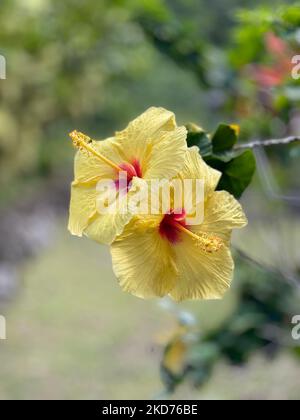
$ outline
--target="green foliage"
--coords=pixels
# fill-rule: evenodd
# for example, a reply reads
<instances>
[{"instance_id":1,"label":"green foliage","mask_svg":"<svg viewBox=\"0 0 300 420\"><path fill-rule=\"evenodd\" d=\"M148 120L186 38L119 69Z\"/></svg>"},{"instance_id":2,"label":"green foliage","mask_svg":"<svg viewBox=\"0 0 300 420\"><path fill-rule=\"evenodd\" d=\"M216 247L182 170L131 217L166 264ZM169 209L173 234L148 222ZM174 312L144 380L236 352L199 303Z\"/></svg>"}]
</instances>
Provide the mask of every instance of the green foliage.
<instances>
[{"instance_id":1,"label":"green foliage","mask_svg":"<svg viewBox=\"0 0 300 420\"><path fill-rule=\"evenodd\" d=\"M225 190L229 192L237 198L241 196L250 183L254 174L256 167L255 159L252 150L246 150L242 152L234 149L234 147L238 139L237 131L236 127L224 124L220 124L215 133L211 136L202 129L194 124L190 123L186 125L188 132L187 140L189 147L197 145L201 155L206 162L212 167L220 171L222 176L218 185L218 190Z\"/></svg>"},{"instance_id":2,"label":"green foliage","mask_svg":"<svg viewBox=\"0 0 300 420\"><path fill-rule=\"evenodd\" d=\"M188 23L182 25L170 11L167 19L165 18L161 21L154 20L149 15L142 13L137 18L148 38L161 53L171 58L182 68L191 70L196 76L202 85L207 85L207 81L205 71L204 69L205 65L203 58L204 57L203 52L205 48L205 44L190 26Z\"/></svg>"},{"instance_id":3,"label":"green foliage","mask_svg":"<svg viewBox=\"0 0 300 420\"><path fill-rule=\"evenodd\" d=\"M3 123L0 132L0 184L10 181L14 176L22 176L38 172L47 173L63 163L68 151L67 134L75 125L92 130L101 121L104 126L117 119L118 105L114 95L108 92L114 90L120 82L136 76L145 67L139 58L142 53L140 42L140 36L128 20L127 14L118 7L115 1L110 3L110 13L106 13L107 1L99 3L96 8L94 1L78 2L74 0L67 1L23 2L12 0L1 5L0 25L1 53L5 55L8 67L6 80L0 82L0 119ZM121 102L124 95L120 89L118 97ZM119 25L115 28L115 20L119 20Z\"/></svg>"},{"instance_id":4,"label":"green foliage","mask_svg":"<svg viewBox=\"0 0 300 420\"><path fill-rule=\"evenodd\" d=\"M232 119L232 109L241 108L241 98L236 93L237 84L243 80L236 76L245 60L237 64L237 60L247 53L247 60L258 60L265 55L262 36L266 30L272 30L296 48L299 10L296 6L281 7L273 20L273 8L240 13L238 26L234 26L235 8L241 3L237 0L213 1L213 9L207 9L205 1L177 1L151 0L147 1L125 0L103 1L95 6L95 1L29 1L25 3L18 0L2 1L0 20L1 54L6 55L8 66L7 81L0 81L0 184L3 185L15 177L22 177L36 173L48 174L68 158L68 148L65 135L70 129L77 127L95 134L111 134L111 127L119 127L130 117L151 104L167 106L168 102L182 108L183 101L176 93L178 86L182 86L187 98L184 108L191 110L202 101L204 110L196 111L209 115L208 126L221 118ZM222 100L213 101L214 112L212 114L209 96L197 101L198 94L184 87L187 73L176 72L176 68L156 55L151 44L182 67L195 75L201 86L218 88L217 94ZM254 104L251 110L251 119L242 122L244 135L272 135L272 121L265 121L271 116L267 108ZM300 97L295 88L299 85L294 81L276 94L274 106L277 113L284 109L284 115L291 113L290 98ZM251 99L254 92L242 85L243 94ZM161 97L170 97L163 103L156 103L159 96L152 93L162 91ZM235 34L232 45L228 44L232 30Z\"/></svg>"},{"instance_id":5,"label":"green foliage","mask_svg":"<svg viewBox=\"0 0 300 420\"><path fill-rule=\"evenodd\" d=\"M218 185L218 190L226 190L232 194L237 198L240 198L242 194L249 185L253 177L256 167L256 162L252 150L246 150L243 152L237 152L233 153L233 157L228 160L228 155L224 155L226 160L222 160L222 156L218 157L213 156L208 162L211 166L218 170L222 172L222 176Z\"/></svg>"},{"instance_id":6,"label":"green foliage","mask_svg":"<svg viewBox=\"0 0 300 420\"><path fill-rule=\"evenodd\" d=\"M202 128L197 126L197 125L192 123L188 123L187 125L186 123L187 133L187 142L189 147L195 146L199 147L201 156L203 157L210 156L212 153L212 143L208 135Z\"/></svg>"},{"instance_id":7,"label":"green foliage","mask_svg":"<svg viewBox=\"0 0 300 420\"><path fill-rule=\"evenodd\" d=\"M181 375L175 375L166 368L163 358L162 365L163 374L162 379L167 389L172 390L184 380L189 380L196 387L204 385L212 375L213 369L220 360L224 360L232 364L241 366L245 364L254 352L261 351L268 357L273 357L281 347L284 337L288 338L290 334L291 319L299 303L292 287L286 284L283 279L275 275L271 275L263 270L238 260L239 293L239 300L235 311L216 329L203 335L199 332L191 332L183 334L182 340L186 339L187 334L194 335L183 358ZM287 346L291 352L297 356L297 351L292 342L286 340ZM167 345L168 349L172 342Z\"/></svg>"},{"instance_id":8,"label":"green foliage","mask_svg":"<svg viewBox=\"0 0 300 420\"><path fill-rule=\"evenodd\" d=\"M277 7L274 13L274 8L263 6L250 10L246 9L240 10L236 13L236 17L239 23L234 29L232 33L234 48L230 49L230 57L234 66L239 67L246 65L253 62L264 62L271 58L266 53L264 40L266 34L270 32L274 33L282 39L288 41L297 49L297 36L300 23L300 1L290 5L288 4Z\"/></svg>"},{"instance_id":9,"label":"green foliage","mask_svg":"<svg viewBox=\"0 0 300 420\"><path fill-rule=\"evenodd\" d=\"M174 70L174 65L155 50L139 24L132 17L138 14L143 13L161 21L169 16L168 10L160 0L140 1L136 0L88 1L67 0L63 2L56 0L31 1L7 0L1 3L0 26L1 52L7 58L7 80L0 80L0 185L2 194L4 184L9 190L13 182L17 183L35 175L49 176L62 167L68 167L71 172L73 153L68 141L67 133L75 128L85 131L95 137L102 138L112 135L114 130L123 128L128 121L152 105L162 106L175 111L180 119L200 112L206 114L200 95L194 95L197 85L192 75ZM183 104L182 97L189 97L188 103Z\"/></svg>"},{"instance_id":10,"label":"green foliage","mask_svg":"<svg viewBox=\"0 0 300 420\"><path fill-rule=\"evenodd\" d=\"M231 126L224 124L220 124L215 133L213 134L212 139L213 153L216 154L221 154L224 152L232 150L238 139L237 131Z\"/></svg>"},{"instance_id":11,"label":"green foliage","mask_svg":"<svg viewBox=\"0 0 300 420\"><path fill-rule=\"evenodd\" d=\"M210 119L215 125L220 119L238 120L242 128L243 138L255 137L260 138L278 137L287 134L277 129L280 118L286 125L294 106L299 105L299 80L292 80L290 66L291 56L299 51L299 3L292 0L286 2L266 0L252 3L250 10L246 9L241 10L241 1L216 1L213 5L213 17L209 20L210 13L202 2L191 1L187 3L182 1L170 2L161 0L159 3L164 7L164 17L157 19L152 15L140 9L136 18L149 39L157 49L180 66L194 74L202 88L208 91L205 104L211 115ZM273 34L286 44L285 58L274 55L267 45L267 34ZM274 86L262 86L260 81L271 78L278 79ZM195 23L201 21L201 26Z\"/></svg>"}]
</instances>

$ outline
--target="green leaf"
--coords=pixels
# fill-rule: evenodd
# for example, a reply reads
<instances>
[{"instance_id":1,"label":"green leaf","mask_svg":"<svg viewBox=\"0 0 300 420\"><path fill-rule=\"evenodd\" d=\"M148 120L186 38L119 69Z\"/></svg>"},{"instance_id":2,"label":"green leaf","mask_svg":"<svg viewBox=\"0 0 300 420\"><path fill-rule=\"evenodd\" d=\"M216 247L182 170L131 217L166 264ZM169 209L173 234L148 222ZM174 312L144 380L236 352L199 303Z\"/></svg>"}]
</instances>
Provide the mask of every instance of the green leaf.
<instances>
[{"instance_id":1,"label":"green leaf","mask_svg":"<svg viewBox=\"0 0 300 420\"><path fill-rule=\"evenodd\" d=\"M186 127L188 131L187 137L187 141L188 147L196 146L199 147L201 156L203 157L208 156L212 154L212 144L210 139L205 131L200 127L192 123L187 123Z\"/></svg>"},{"instance_id":2,"label":"green leaf","mask_svg":"<svg viewBox=\"0 0 300 420\"><path fill-rule=\"evenodd\" d=\"M237 141L238 139L237 126L232 125L220 124L212 138L212 141L213 153L216 154L222 153L226 151L231 150Z\"/></svg>"},{"instance_id":3,"label":"green leaf","mask_svg":"<svg viewBox=\"0 0 300 420\"><path fill-rule=\"evenodd\" d=\"M211 140L208 134L201 127L189 122L186 126L188 132L187 137L187 143L189 147L198 146L200 150L200 154L208 165L220 171L222 175L218 186L218 190L225 190L229 192L237 198L239 198L250 183L256 168L255 158L251 150L247 150L243 152L238 151L233 148L238 138L238 126L222 124L220 124Z\"/></svg>"},{"instance_id":4,"label":"green leaf","mask_svg":"<svg viewBox=\"0 0 300 420\"><path fill-rule=\"evenodd\" d=\"M226 190L237 198L239 198L250 183L256 168L256 163L255 158L251 150L247 150L235 158L234 158L228 162L222 162L223 166L222 170L222 176L218 186L218 190Z\"/></svg>"}]
</instances>

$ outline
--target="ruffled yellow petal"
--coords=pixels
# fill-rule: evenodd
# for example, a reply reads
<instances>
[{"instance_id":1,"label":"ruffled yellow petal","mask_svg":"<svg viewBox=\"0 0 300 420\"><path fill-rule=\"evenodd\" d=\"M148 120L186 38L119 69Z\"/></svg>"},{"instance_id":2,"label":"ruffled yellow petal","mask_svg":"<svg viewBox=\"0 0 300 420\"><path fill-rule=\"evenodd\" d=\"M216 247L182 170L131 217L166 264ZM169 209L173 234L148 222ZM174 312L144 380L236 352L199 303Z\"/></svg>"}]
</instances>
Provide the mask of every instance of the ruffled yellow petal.
<instances>
[{"instance_id":1,"label":"ruffled yellow petal","mask_svg":"<svg viewBox=\"0 0 300 420\"><path fill-rule=\"evenodd\" d=\"M216 188L221 177L221 173L207 165L202 158L199 153L199 149L195 146L188 149L185 154L185 158L184 165L178 176L182 179L196 179L204 181L204 195L206 199Z\"/></svg>"},{"instance_id":2,"label":"ruffled yellow petal","mask_svg":"<svg viewBox=\"0 0 300 420\"><path fill-rule=\"evenodd\" d=\"M164 108L151 107L138 117L131 122L129 124L125 130L116 133L116 137L124 147L125 152L129 158L133 158L139 155L143 155L147 147L147 143L150 138L154 138L162 131L173 131L176 127L175 117L173 113L164 109Z\"/></svg>"},{"instance_id":3,"label":"ruffled yellow petal","mask_svg":"<svg viewBox=\"0 0 300 420\"><path fill-rule=\"evenodd\" d=\"M92 218L91 222L84 231L84 234L89 238L103 244L111 244L116 237L116 236L121 234L124 229L124 227L130 220L132 216L130 213L121 214L117 212L113 214L100 214L96 213L94 218Z\"/></svg>"},{"instance_id":4,"label":"ruffled yellow petal","mask_svg":"<svg viewBox=\"0 0 300 420\"><path fill-rule=\"evenodd\" d=\"M146 182L141 179L134 177L132 181L131 187L128 193L121 198L118 194L117 199L118 210L111 213L100 212L96 205L96 211L84 231L85 235L94 240L100 243L107 244L111 244L117 236L123 232L124 228L135 214L135 209L131 207L131 203L134 198L135 189L149 188ZM96 199L97 201L97 194Z\"/></svg>"},{"instance_id":5,"label":"ruffled yellow petal","mask_svg":"<svg viewBox=\"0 0 300 420\"><path fill-rule=\"evenodd\" d=\"M151 107L145 112L129 124L125 130L116 133L116 140L124 155L124 159L128 162L131 162L137 158L141 166L143 177L150 179L151 178L159 179L164 178L168 179L176 175L183 165L184 157L184 153L187 147L186 142L186 131L185 127L177 127L174 114L162 108Z\"/></svg>"},{"instance_id":6,"label":"ruffled yellow petal","mask_svg":"<svg viewBox=\"0 0 300 420\"><path fill-rule=\"evenodd\" d=\"M104 162L92 154L84 150L79 150L75 156L74 173L75 178L71 187L71 196L68 229L73 235L82 236L84 230L96 215L97 183L100 179L110 179L116 177L116 171ZM120 162L120 156L114 144L113 138L97 142L93 140L92 146L96 151L102 153L117 163Z\"/></svg>"},{"instance_id":7,"label":"ruffled yellow petal","mask_svg":"<svg viewBox=\"0 0 300 420\"><path fill-rule=\"evenodd\" d=\"M84 233L89 237L101 243L105 243L110 244L114 239L118 235L123 231L124 227L130 220L133 214L127 207L127 199L132 194L127 194L123 199L118 201L118 206L113 214L105 213L99 213L99 206L97 206L97 200L101 199L100 194L97 190L98 181L112 181L117 180L118 174L118 168L115 168L97 155L100 154L117 166L124 162L122 154L119 150L114 138L112 138L102 141L92 141L86 136L80 133L75 132L70 135L75 138L75 142L79 136L78 142L81 138L94 150L88 151L85 147L81 147L81 142L75 160L75 179L72 184L69 225L69 229L72 234L80 236ZM132 182L132 186L145 182L136 178Z\"/></svg>"},{"instance_id":8,"label":"ruffled yellow petal","mask_svg":"<svg viewBox=\"0 0 300 420\"><path fill-rule=\"evenodd\" d=\"M75 155L74 174L75 182L78 183L97 182L100 178L109 179L116 177L116 171L100 159L88 152L79 150ZM93 141L92 144L93 148L98 152L102 154L117 165L123 162L123 157L119 150L114 138L109 138L102 141Z\"/></svg>"},{"instance_id":9,"label":"ruffled yellow petal","mask_svg":"<svg viewBox=\"0 0 300 420\"><path fill-rule=\"evenodd\" d=\"M91 217L93 217L96 211L96 194L97 194L95 185L88 185L73 183L71 189L71 197L68 228L72 235L82 236L84 230L87 226Z\"/></svg>"},{"instance_id":10,"label":"ruffled yellow petal","mask_svg":"<svg viewBox=\"0 0 300 420\"><path fill-rule=\"evenodd\" d=\"M217 252L207 253L200 248L192 238L183 235L182 241L174 246L174 251L176 255L176 266L179 273L174 288L170 291L170 296L177 301L181 301L187 299L216 299L221 298L229 287L232 280L234 265L229 248L223 245Z\"/></svg>"},{"instance_id":11,"label":"ruffled yellow petal","mask_svg":"<svg viewBox=\"0 0 300 420\"><path fill-rule=\"evenodd\" d=\"M194 239L183 233L181 237L182 241L177 244L174 248L176 255L175 261L179 274L175 287L170 294L174 299L178 301L186 299L210 299L221 298L229 287L232 279L233 271L234 266L229 247L230 234L233 228L241 228L247 224L247 220L239 202L231 195L227 191L211 192L206 201L204 209L204 220L201 225L189 226L189 229L200 236L204 233L211 237L219 238L223 243L219 250L209 253L199 246ZM194 163L189 166L194 167ZM213 184L209 186L212 188Z\"/></svg>"},{"instance_id":12,"label":"ruffled yellow petal","mask_svg":"<svg viewBox=\"0 0 300 420\"><path fill-rule=\"evenodd\" d=\"M98 214L95 209L96 205L95 201L97 196L96 189L99 180L116 180L119 168L136 160L137 165L141 165L143 178L169 178L174 176L182 166L186 147L186 131L184 127L176 127L174 114L161 108L151 108L135 120L122 132L116 134L116 138L112 138L102 141L95 141L81 133L74 131L70 135L74 144L79 150L76 155L74 168L75 178L72 187L69 228L72 233L81 236L84 230L88 236L102 243L111 243L115 236L120 234L132 216L130 211L121 214L117 209L116 214Z\"/></svg>"},{"instance_id":13,"label":"ruffled yellow petal","mask_svg":"<svg viewBox=\"0 0 300 420\"><path fill-rule=\"evenodd\" d=\"M149 142L149 153L145 160L145 168L144 178L149 179L170 179L177 175L177 174L181 169L184 163L186 148L187 150L186 137L187 132L185 127L178 127L170 132L161 132Z\"/></svg>"},{"instance_id":14,"label":"ruffled yellow petal","mask_svg":"<svg viewBox=\"0 0 300 420\"><path fill-rule=\"evenodd\" d=\"M213 234L227 240L233 228L241 228L247 225L247 219L243 210L240 204L231 194L226 191L216 191L210 196L205 205L204 216L204 220L202 224L198 226L191 226L191 230L195 232L203 232Z\"/></svg>"},{"instance_id":15,"label":"ruffled yellow petal","mask_svg":"<svg viewBox=\"0 0 300 420\"><path fill-rule=\"evenodd\" d=\"M166 295L174 286L176 279L176 269L173 258L173 253L168 243L162 240L157 229L144 229L145 218L140 225L137 219L133 219L127 227L122 235L112 244L111 249L113 268L117 278L123 290L141 298L160 297ZM149 218L149 224L157 223L154 216Z\"/></svg>"}]
</instances>

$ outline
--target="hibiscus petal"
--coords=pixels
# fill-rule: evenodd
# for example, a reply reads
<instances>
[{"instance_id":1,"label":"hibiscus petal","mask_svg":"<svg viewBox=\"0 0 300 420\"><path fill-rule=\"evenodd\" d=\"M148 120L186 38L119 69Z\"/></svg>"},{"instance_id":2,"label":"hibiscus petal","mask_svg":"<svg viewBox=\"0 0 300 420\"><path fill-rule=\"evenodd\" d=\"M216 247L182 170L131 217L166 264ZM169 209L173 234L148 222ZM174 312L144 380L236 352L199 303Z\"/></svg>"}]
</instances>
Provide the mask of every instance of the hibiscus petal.
<instances>
[{"instance_id":1,"label":"hibiscus petal","mask_svg":"<svg viewBox=\"0 0 300 420\"><path fill-rule=\"evenodd\" d=\"M88 225L84 231L85 235L91 239L97 242L105 244L111 244L117 235L120 235L124 229L124 226L129 222L132 217L133 216L129 213L122 214L118 212L111 214L100 214L96 213L94 218L91 219L91 223Z\"/></svg>"},{"instance_id":2,"label":"hibiscus petal","mask_svg":"<svg viewBox=\"0 0 300 420\"><path fill-rule=\"evenodd\" d=\"M170 179L177 175L177 174L181 169L184 163L185 156L185 152L187 148L186 141L186 134L187 132L185 127L178 127L170 132L161 132L150 142L151 150L146 160L146 170L144 176L147 179Z\"/></svg>"},{"instance_id":3,"label":"hibiscus petal","mask_svg":"<svg viewBox=\"0 0 300 420\"><path fill-rule=\"evenodd\" d=\"M195 146L188 149L185 155L185 160L184 165L180 174L181 178L188 179L194 179L203 180L204 184L204 194L206 198L215 190L217 186L221 176L220 172L212 168L206 164L200 155L198 147Z\"/></svg>"},{"instance_id":4,"label":"hibiscus petal","mask_svg":"<svg viewBox=\"0 0 300 420\"><path fill-rule=\"evenodd\" d=\"M71 189L71 197L68 228L70 232L74 235L81 236L84 230L88 224L91 217L95 214L96 210L96 189L94 185L81 185L73 182Z\"/></svg>"},{"instance_id":5,"label":"hibiscus petal","mask_svg":"<svg viewBox=\"0 0 300 420\"><path fill-rule=\"evenodd\" d=\"M126 228L123 234L112 244L111 249L113 268L116 275L123 290L137 296L142 298L161 297L167 294L173 288L176 281L176 269L174 263L172 251L167 241L162 240L157 229L139 229L136 219L133 219Z\"/></svg>"},{"instance_id":6,"label":"hibiscus petal","mask_svg":"<svg viewBox=\"0 0 300 420\"><path fill-rule=\"evenodd\" d=\"M86 151L81 151L79 150L75 156L74 173L74 178L77 183L96 182L101 178L110 179L116 176L116 171L106 163L102 161L98 158L90 153ZM102 141L93 141L92 145L95 150L103 155L114 163L118 165L123 161L123 157L118 149L118 146L114 138L109 138Z\"/></svg>"},{"instance_id":7,"label":"hibiscus petal","mask_svg":"<svg viewBox=\"0 0 300 420\"><path fill-rule=\"evenodd\" d=\"M109 203L116 208L112 207L112 211L108 213L101 211L96 204L96 212L89 222L89 223L84 232L88 237L100 243L111 244L115 238L123 232L124 228L129 222L135 214L136 208L131 206L134 201L135 195L138 190L148 189L148 184L142 179L135 177L134 176L130 189L128 193L123 191L121 194L117 194L113 200ZM96 194L96 200L104 201L100 192Z\"/></svg>"},{"instance_id":8,"label":"hibiscus petal","mask_svg":"<svg viewBox=\"0 0 300 420\"><path fill-rule=\"evenodd\" d=\"M150 178L170 178L176 175L183 165L184 155L186 148L186 131L185 127L177 128L174 114L162 108L151 107L140 116L131 122L125 130L116 133L116 140L124 151L126 161L130 162L137 160L140 164L143 177Z\"/></svg>"},{"instance_id":9,"label":"hibiscus petal","mask_svg":"<svg viewBox=\"0 0 300 420\"><path fill-rule=\"evenodd\" d=\"M131 122L129 124L125 130L116 133L116 137L125 147L127 154L132 158L144 152L144 147L148 140L156 136L161 131L173 131L176 127L175 117L173 113L164 109L164 108L151 107L138 117Z\"/></svg>"},{"instance_id":10,"label":"hibiscus petal","mask_svg":"<svg viewBox=\"0 0 300 420\"><path fill-rule=\"evenodd\" d=\"M224 245L217 251L212 253L207 253L200 248L192 238L188 237L184 237L182 241L175 246L174 250L176 254L176 265L179 273L176 282L175 286L170 293L171 297L178 301L186 299L216 299L221 298L229 287L232 280L234 265L229 248Z\"/></svg>"},{"instance_id":11,"label":"hibiscus petal","mask_svg":"<svg viewBox=\"0 0 300 420\"><path fill-rule=\"evenodd\" d=\"M240 204L231 194L226 191L216 191L210 196L205 205L205 209L204 222L198 226L191 226L191 228L195 233L199 232L212 233L224 239L228 238L233 228L241 228L247 225L247 219L243 210Z\"/></svg>"}]
</instances>

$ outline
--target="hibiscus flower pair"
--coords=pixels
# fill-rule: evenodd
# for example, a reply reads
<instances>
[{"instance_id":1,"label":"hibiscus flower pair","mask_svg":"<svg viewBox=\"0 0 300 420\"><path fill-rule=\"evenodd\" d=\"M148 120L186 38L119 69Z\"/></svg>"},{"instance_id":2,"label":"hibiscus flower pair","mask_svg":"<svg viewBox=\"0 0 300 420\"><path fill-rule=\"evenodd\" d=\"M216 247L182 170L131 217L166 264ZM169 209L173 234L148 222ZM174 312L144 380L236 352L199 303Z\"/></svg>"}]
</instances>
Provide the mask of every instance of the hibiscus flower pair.
<instances>
[{"instance_id":1,"label":"hibiscus flower pair","mask_svg":"<svg viewBox=\"0 0 300 420\"><path fill-rule=\"evenodd\" d=\"M186 141L186 127L177 127L174 114L164 109L153 107L131 122L126 129L103 141L95 141L84 135L75 131L70 134L74 144L79 149L75 158L75 179L72 184L69 225L69 229L72 234L79 236L85 235L101 243L110 244L114 271L123 290L143 298L168 295L178 301L185 299L212 299L221 297L231 284L234 266L230 251L230 240L232 229L245 226L247 222L240 204L227 191L215 191L221 174L207 165L202 159L196 147L188 148ZM189 224L188 208L182 208L180 212L174 211L172 204L174 197L170 197L170 209L165 209L160 204L158 212L137 215L130 203L134 201L136 190L147 186L153 180L202 180L204 187L204 217L200 224ZM101 180L111 180L118 190L119 176L120 171L127 173L126 191L120 190L116 197L119 201L117 212L100 212L98 203L101 198L97 186Z\"/></svg>"}]
</instances>

